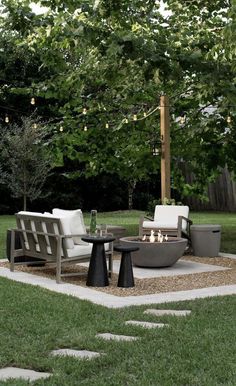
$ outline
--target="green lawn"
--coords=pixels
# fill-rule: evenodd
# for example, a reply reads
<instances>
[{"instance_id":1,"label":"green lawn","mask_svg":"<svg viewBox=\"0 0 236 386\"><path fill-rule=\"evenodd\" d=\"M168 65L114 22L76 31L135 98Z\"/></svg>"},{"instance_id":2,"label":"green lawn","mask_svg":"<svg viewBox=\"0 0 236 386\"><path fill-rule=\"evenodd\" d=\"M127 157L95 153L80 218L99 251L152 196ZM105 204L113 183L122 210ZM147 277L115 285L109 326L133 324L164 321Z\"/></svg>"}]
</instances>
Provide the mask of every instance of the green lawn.
<instances>
[{"instance_id":1,"label":"green lawn","mask_svg":"<svg viewBox=\"0 0 236 386\"><path fill-rule=\"evenodd\" d=\"M236 296L219 297L159 305L129 307L121 309L110 309L68 296L51 292L40 288L0 278L0 319L1 331L0 368L9 367L20 367L54 373L50 379L34 382L38 385L68 386L72 385L97 386L235 386L236 374L236 331L235 326L236 304ZM236 214L194 213L189 217L196 223L206 223L221 224L223 229L221 249L236 253ZM129 234L137 232L140 212L122 212L98 213L98 222L125 225ZM84 349L104 353L101 357L90 360L81 360L73 358L58 358L50 356L50 351L59 348ZM149 307L193 310L191 315L183 318L170 316L157 317L142 312ZM96 334L105 332L137 336L141 338L135 342L126 342L104 341L95 337ZM123 324L127 320L141 320L168 323L170 327L148 330ZM2 255L4 257L5 238L6 228L14 226L14 216L0 216L0 227ZM18 386L28 385L27 382L14 380L3 383L7 385ZM86 223L89 223L89 214L85 214Z\"/></svg>"},{"instance_id":2,"label":"green lawn","mask_svg":"<svg viewBox=\"0 0 236 386\"><path fill-rule=\"evenodd\" d=\"M193 220L194 224L220 224L222 227L222 232L221 251L229 253L236 253L236 213L208 212L192 212L189 217ZM145 212L132 210L134 211L118 211L114 212L98 213L98 217L97 219L98 223L102 223L122 225L127 229L127 235L134 235L138 233L139 216ZM6 231L8 228L15 227L15 221L14 216L0 216L0 258L5 257ZM84 214L86 224L89 224L90 216L89 212Z\"/></svg>"},{"instance_id":3,"label":"green lawn","mask_svg":"<svg viewBox=\"0 0 236 386\"><path fill-rule=\"evenodd\" d=\"M65 295L58 294L36 287L15 282L0 278L0 315L1 335L0 368L11 366L23 367L53 373L53 377L49 380L37 381L36 385L49 385L68 386L72 385L101 386L208 386L224 385L235 386L236 372L236 334L235 323L236 305L235 296L212 298L156 306L156 308L191 309L191 315L186 317L167 316L158 318L142 313L148 306L138 306L121 309L109 309ZM59 348L84 349L104 353L101 357L90 360L81 360L73 358L57 358L50 356L50 351ZM135 342L107 342L95 337L96 333L106 332L136 336L141 338ZM149 330L123 324L127 320L143 320L153 322L157 321L169 324L169 327ZM16 380L6 383L13 386L29 384L26 382Z\"/></svg>"}]
</instances>

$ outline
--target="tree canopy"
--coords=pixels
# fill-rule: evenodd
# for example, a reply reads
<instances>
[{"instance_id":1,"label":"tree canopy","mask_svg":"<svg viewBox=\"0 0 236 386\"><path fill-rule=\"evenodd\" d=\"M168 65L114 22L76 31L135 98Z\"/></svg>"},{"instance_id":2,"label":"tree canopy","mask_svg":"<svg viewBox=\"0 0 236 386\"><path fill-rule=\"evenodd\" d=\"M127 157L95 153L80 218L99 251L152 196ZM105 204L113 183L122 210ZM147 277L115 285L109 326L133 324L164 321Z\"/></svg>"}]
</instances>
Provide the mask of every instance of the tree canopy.
<instances>
[{"instance_id":1,"label":"tree canopy","mask_svg":"<svg viewBox=\"0 0 236 386\"><path fill-rule=\"evenodd\" d=\"M128 181L143 180L160 169L156 158L152 154L152 149L159 140L159 96L164 93L170 97L172 170L174 182L183 194L196 193L200 195L208 179L216 174L219 167L227 164L232 171L236 169L234 154L236 136L234 128L236 103L235 72L235 3L228 0L204 1L165 0L164 4L169 11L169 16L164 16L160 10L160 2L135 0L131 3L124 0L67 1L45 0L38 3L49 8L43 16L34 14L28 1L2 0L4 15L1 19L0 58L1 64L1 103L5 109L14 118L20 108L28 113L32 107L28 101L35 95L38 112L58 129L63 126L63 131L59 133L53 147L59 165L69 158L75 166L70 170L74 176L83 175L88 176L97 175L103 171L117 174ZM195 175L196 183L191 187L185 184L180 172L180 165L183 160ZM186 116L185 122L180 124L179 117ZM230 114L231 124L225 121Z\"/></svg>"}]
</instances>

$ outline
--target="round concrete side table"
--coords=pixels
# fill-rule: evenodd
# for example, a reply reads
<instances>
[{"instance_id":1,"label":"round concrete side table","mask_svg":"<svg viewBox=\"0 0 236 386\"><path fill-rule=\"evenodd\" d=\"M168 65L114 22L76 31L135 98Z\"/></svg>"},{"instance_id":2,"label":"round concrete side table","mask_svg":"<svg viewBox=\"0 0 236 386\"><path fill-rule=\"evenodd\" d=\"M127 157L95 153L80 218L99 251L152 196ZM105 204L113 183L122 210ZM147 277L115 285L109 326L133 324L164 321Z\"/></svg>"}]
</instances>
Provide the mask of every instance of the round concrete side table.
<instances>
[{"instance_id":1,"label":"round concrete side table","mask_svg":"<svg viewBox=\"0 0 236 386\"><path fill-rule=\"evenodd\" d=\"M220 248L221 234L221 226L212 224L199 224L195 225L191 225L190 230L192 249L193 247L193 254L196 256L202 256L213 257L218 256Z\"/></svg>"}]
</instances>

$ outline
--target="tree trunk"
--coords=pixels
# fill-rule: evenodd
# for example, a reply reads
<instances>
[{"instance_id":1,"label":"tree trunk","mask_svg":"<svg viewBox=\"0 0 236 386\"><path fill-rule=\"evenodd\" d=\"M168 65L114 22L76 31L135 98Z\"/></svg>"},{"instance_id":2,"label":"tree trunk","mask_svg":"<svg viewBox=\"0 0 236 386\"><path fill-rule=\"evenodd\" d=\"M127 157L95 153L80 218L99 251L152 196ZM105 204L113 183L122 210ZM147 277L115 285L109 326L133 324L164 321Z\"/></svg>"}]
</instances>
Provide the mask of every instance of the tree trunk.
<instances>
[{"instance_id":1,"label":"tree trunk","mask_svg":"<svg viewBox=\"0 0 236 386\"><path fill-rule=\"evenodd\" d=\"M133 209L133 196L134 190L136 186L136 180L132 181L129 181L128 186L128 208L129 210Z\"/></svg>"}]
</instances>

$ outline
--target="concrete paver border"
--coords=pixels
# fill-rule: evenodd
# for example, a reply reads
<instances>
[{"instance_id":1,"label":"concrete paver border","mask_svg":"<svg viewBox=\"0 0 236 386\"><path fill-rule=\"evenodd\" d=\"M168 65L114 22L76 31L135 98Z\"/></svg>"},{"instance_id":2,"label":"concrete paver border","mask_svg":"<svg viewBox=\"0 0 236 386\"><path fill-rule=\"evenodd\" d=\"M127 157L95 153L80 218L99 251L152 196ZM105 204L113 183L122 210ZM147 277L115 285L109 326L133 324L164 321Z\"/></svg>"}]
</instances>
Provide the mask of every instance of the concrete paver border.
<instances>
[{"instance_id":1,"label":"concrete paver border","mask_svg":"<svg viewBox=\"0 0 236 386\"><path fill-rule=\"evenodd\" d=\"M87 300L99 305L109 308L118 308L136 305L157 304L188 300L193 300L198 298L202 298L225 295L236 295L236 285L230 285L215 287L203 288L191 290L144 295L134 296L120 297L92 289L88 287L83 287L67 283L60 284L56 284L55 280L23 272L17 271L12 272L7 268L0 268L0 277L4 277L15 281L41 287L49 290L55 292L73 296L83 300Z\"/></svg>"}]
</instances>

